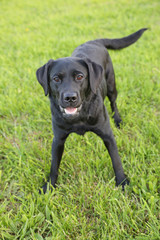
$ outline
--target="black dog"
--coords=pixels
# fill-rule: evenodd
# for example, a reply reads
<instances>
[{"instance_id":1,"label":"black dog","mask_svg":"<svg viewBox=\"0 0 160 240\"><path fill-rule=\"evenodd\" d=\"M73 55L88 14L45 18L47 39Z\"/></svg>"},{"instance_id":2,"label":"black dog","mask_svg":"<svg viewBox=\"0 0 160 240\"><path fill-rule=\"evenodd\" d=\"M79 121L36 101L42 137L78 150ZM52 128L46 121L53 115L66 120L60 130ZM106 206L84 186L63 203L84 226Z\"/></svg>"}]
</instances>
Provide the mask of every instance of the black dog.
<instances>
[{"instance_id":1,"label":"black dog","mask_svg":"<svg viewBox=\"0 0 160 240\"><path fill-rule=\"evenodd\" d=\"M146 28L138 31L126 37L119 39L100 39L87 42L76 48L71 57L62 58L55 60L51 60L36 71L38 81L42 86L45 92L45 95L49 94L50 101L51 105L52 121L54 137L52 147L52 160L50 174L50 178L52 186L55 187L58 175L58 170L63 153L65 140L70 133L75 132L81 135L88 131L92 131L101 137L110 155L112 162L116 178L116 185L121 184L123 188L128 182L123 170L121 161L118 152L116 143L110 126L108 114L103 102L105 97L108 96L114 116L114 120L117 127L119 127L121 120L116 104L117 91L116 89L114 72L111 60L108 52L106 48L111 49L122 49L132 44L137 41L146 29ZM47 182L43 187L43 192L45 193L47 189Z\"/></svg>"}]
</instances>

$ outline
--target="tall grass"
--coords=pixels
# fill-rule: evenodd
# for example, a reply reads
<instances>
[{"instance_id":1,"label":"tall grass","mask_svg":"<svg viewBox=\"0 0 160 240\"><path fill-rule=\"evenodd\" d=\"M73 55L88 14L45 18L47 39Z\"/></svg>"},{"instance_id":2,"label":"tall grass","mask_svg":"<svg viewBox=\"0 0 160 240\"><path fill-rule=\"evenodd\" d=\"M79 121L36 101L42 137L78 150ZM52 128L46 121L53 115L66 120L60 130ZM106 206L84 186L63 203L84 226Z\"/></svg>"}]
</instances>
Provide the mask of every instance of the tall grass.
<instances>
[{"instance_id":1,"label":"tall grass","mask_svg":"<svg viewBox=\"0 0 160 240\"><path fill-rule=\"evenodd\" d=\"M118 0L81 0L77 2L72 0L63 1L49 0L44 1L36 0L21 1L17 0L7 1L1 0L0 5L0 73L0 87L1 91L0 100L1 149L0 156L0 239L54 239L58 240L69 239L131 239L151 239L156 240L160 239L159 230L160 210L159 206L160 178L160 127L159 123L160 103L160 65L159 61L160 51L160 20L160 0L146 0L136 1ZM116 129L111 118L111 123L125 171L130 179L130 184L123 193L120 188L115 188L114 175L109 156L101 140L94 134L88 133L83 137L72 134L67 140L59 174L57 189L44 195L39 195L38 190L47 178L50 168L52 135L50 110L49 103L36 79L35 74L36 69L47 62L51 58L55 58L70 56L75 47L88 40L103 37L113 38L125 36L143 27L150 28L137 43L130 47L121 51L109 51L114 65L119 93L117 102L123 121L121 130ZM107 98L105 104L111 116L110 107Z\"/></svg>"}]
</instances>

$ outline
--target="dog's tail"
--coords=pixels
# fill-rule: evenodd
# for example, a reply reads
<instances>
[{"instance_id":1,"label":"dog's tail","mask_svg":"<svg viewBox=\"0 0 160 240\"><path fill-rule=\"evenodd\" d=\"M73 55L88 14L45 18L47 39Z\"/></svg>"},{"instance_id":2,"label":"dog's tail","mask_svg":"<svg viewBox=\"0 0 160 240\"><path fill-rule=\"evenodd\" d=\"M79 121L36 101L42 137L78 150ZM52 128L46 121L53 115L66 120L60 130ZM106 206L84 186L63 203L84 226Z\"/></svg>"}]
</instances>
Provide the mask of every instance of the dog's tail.
<instances>
[{"instance_id":1,"label":"dog's tail","mask_svg":"<svg viewBox=\"0 0 160 240\"><path fill-rule=\"evenodd\" d=\"M127 47L132 44L134 43L140 38L144 31L145 31L149 28L145 28L141 29L134 33L128 36L123 38L111 39L98 39L94 41L89 41L93 43L95 43L93 42L100 44L101 44L107 48L108 49L112 49L116 50L121 49Z\"/></svg>"}]
</instances>

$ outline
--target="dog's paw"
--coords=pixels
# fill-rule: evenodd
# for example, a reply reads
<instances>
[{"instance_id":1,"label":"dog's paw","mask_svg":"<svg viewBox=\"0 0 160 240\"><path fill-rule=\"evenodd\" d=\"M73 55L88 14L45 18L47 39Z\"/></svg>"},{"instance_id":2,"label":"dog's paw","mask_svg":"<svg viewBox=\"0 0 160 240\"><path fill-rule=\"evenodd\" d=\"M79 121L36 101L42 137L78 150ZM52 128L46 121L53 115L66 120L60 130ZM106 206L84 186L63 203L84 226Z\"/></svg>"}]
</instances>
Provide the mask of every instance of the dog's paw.
<instances>
[{"instance_id":1,"label":"dog's paw","mask_svg":"<svg viewBox=\"0 0 160 240\"><path fill-rule=\"evenodd\" d=\"M51 182L46 182L40 190L39 188L39 194L45 193L44 194L49 191L52 192L54 188L55 190L56 186L54 186L51 184L49 183Z\"/></svg>"},{"instance_id":2,"label":"dog's paw","mask_svg":"<svg viewBox=\"0 0 160 240\"><path fill-rule=\"evenodd\" d=\"M41 189L39 189L39 194L45 193L43 194L45 194L48 188L47 185L48 187L49 183L45 183Z\"/></svg>"},{"instance_id":3,"label":"dog's paw","mask_svg":"<svg viewBox=\"0 0 160 240\"><path fill-rule=\"evenodd\" d=\"M122 189L124 192L125 188L126 185L129 185L130 182L129 179L126 178L120 185L122 186Z\"/></svg>"},{"instance_id":4,"label":"dog's paw","mask_svg":"<svg viewBox=\"0 0 160 240\"><path fill-rule=\"evenodd\" d=\"M116 186L122 186L122 190L124 191L125 189L125 185L129 185L130 182L127 176L123 179L125 180L119 181L116 180Z\"/></svg>"},{"instance_id":5,"label":"dog's paw","mask_svg":"<svg viewBox=\"0 0 160 240\"><path fill-rule=\"evenodd\" d=\"M120 125L122 124L122 120L119 115L118 117L115 113L114 116L113 116L115 124L117 128L120 128Z\"/></svg>"}]
</instances>

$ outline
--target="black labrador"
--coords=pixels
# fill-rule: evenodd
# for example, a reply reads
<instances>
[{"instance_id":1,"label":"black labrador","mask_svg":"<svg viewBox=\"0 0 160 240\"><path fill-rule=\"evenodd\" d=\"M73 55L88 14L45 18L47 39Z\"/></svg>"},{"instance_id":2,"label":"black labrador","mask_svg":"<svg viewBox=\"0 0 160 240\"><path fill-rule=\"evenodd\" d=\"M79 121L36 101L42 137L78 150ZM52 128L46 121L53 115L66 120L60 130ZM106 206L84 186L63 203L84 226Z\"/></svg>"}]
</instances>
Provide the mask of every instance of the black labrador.
<instances>
[{"instance_id":1,"label":"black labrador","mask_svg":"<svg viewBox=\"0 0 160 240\"><path fill-rule=\"evenodd\" d=\"M116 103L117 92L116 88L114 71L110 56L106 48L111 49L122 49L132 44L137 41L146 29L146 27L126 37L119 39L98 39L93 41L89 41L77 47L70 57L61 58L56 60L50 60L43 66L38 69L36 73L38 81L42 86L46 95L49 95L51 107L53 131L54 135L52 146L52 158L49 182L51 181L52 186L55 187L58 175L58 171L64 148L64 144L66 139L70 133L74 132L81 135L88 131L92 131L101 137L110 155L112 162L116 178L116 186L121 184L123 189L125 184L129 184L123 169L122 164L118 152L116 142L111 129L108 114L103 102L106 95L109 99L111 104L111 108L114 114L113 116L116 126L120 127L121 120ZM47 189L47 182L43 187L43 192L45 193Z\"/></svg>"}]
</instances>

